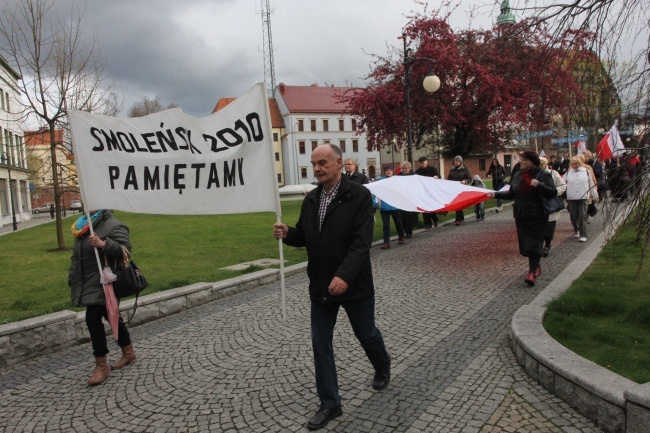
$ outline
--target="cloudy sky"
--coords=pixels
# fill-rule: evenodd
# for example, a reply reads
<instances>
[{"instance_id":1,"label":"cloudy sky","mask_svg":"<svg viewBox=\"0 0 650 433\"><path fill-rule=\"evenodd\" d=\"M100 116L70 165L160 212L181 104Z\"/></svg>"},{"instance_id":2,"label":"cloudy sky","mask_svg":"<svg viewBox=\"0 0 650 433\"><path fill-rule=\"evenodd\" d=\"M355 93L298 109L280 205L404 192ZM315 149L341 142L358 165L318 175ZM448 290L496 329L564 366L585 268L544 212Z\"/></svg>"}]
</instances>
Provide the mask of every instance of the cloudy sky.
<instances>
[{"instance_id":1,"label":"cloudy sky","mask_svg":"<svg viewBox=\"0 0 650 433\"><path fill-rule=\"evenodd\" d=\"M103 56L118 91L124 98L123 117L131 105L143 97L159 97L164 105L174 102L187 113L196 116L208 115L220 97L240 97L256 83L264 80L262 17L260 0L115 0L107 1L55 0L55 9L68 16L72 5L84 6L85 30L98 36ZM341 86L363 84L362 77L368 73L371 58L367 53L386 54L386 44L397 45L401 43L398 38L412 11L422 11L422 6L413 0L271 0L272 15L271 20L276 82L292 85L308 85L317 83ZM486 0L489 6L483 8L480 20L482 28L491 26L499 12L492 2ZM466 7L461 6L453 14L455 26L466 29L470 24ZM2 4L9 4L16 0L0 0ZM467 2L476 5L483 0Z\"/></svg>"},{"instance_id":2,"label":"cloudy sky","mask_svg":"<svg viewBox=\"0 0 650 433\"><path fill-rule=\"evenodd\" d=\"M55 0L54 8L64 16L69 15L72 6L83 7L86 31L97 36L108 69L124 102L123 117L131 105L145 96L152 98L158 96L163 104L175 103L187 113L199 117L209 114L220 97L239 97L256 83L264 80L262 16L260 0ZM292 85L326 84L340 86L364 84L362 77L368 74L372 58L367 53L386 54L388 45L400 46L402 42L397 39L413 11L422 12L421 2L410 0L271 0L272 13L271 19L276 81ZM460 4L451 15L450 24L456 29L491 27L499 13L500 0L454 0ZM0 4L11 5L17 0L0 0ZM431 1L432 6L443 2Z\"/></svg>"}]
</instances>

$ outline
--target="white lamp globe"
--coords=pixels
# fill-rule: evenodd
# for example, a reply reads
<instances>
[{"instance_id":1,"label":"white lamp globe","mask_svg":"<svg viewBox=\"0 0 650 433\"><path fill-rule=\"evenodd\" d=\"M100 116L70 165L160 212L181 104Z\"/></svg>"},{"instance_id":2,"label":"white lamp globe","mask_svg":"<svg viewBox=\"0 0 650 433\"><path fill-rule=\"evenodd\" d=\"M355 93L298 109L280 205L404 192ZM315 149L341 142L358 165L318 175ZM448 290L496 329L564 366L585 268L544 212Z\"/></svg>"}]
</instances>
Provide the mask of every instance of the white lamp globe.
<instances>
[{"instance_id":1,"label":"white lamp globe","mask_svg":"<svg viewBox=\"0 0 650 433\"><path fill-rule=\"evenodd\" d=\"M426 76L423 82L423 86L426 91L430 93L436 92L439 88L440 88L441 84L440 78L435 75L431 74Z\"/></svg>"}]
</instances>

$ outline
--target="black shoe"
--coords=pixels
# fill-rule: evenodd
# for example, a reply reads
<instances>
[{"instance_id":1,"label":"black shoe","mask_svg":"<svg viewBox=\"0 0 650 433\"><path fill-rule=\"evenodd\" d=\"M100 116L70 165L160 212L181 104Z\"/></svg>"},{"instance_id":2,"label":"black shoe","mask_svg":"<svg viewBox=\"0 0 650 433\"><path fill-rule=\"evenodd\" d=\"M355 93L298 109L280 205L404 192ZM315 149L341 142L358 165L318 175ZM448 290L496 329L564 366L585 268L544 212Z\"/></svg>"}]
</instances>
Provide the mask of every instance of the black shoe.
<instances>
[{"instance_id":1,"label":"black shoe","mask_svg":"<svg viewBox=\"0 0 650 433\"><path fill-rule=\"evenodd\" d=\"M311 417L306 425L308 429L313 430L317 430L322 428L326 426L330 420L340 416L343 414L342 409L340 405L334 407L326 409L321 409L317 411L315 415Z\"/></svg>"},{"instance_id":2,"label":"black shoe","mask_svg":"<svg viewBox=\"0 0 650 433\"><path fill-rule=\"evenodd\" d=\"M436 227L437 228L439 224L439 222L438 221L434 221L434 227Z\"/></svg>"},{"instance_id":3,"label":"black shoe","mask_svg":"<svg viewBox=\"0 0 650 433\"><path fill-rule=\"evenodd\" d=\"M545 246L543 249L542 253L543 257L547 257L548 256L550 251L550 247L549 246Z\"/></svg>"},{"instance_id":4,"label":"black shoe","mask_svg":"<svg viewBox=\"0 0 650 433\"><path fill-rule=\"evenodd\" d=\"M381 390L385 389L388 385L390 381L390 369L380 372L376 371L374 376L372 385L373 389L377 390Z\"/></svg>"}]
</instances>

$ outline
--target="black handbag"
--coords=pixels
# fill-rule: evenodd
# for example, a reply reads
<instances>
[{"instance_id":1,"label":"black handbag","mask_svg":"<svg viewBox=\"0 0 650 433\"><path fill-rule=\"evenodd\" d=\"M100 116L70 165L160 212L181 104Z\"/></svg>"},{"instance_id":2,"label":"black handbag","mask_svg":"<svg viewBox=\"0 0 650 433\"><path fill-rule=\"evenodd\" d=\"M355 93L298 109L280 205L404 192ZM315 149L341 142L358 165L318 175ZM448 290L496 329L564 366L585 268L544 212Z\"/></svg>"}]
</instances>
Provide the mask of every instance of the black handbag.
<instances>
[{"instance_id":1,"label":"black handbag","mask_svg":"<svg viewBox=\"0 0 650 433\"><path fill-rule=\"evenodd\" d=\"M565 208L564 201L562 197L556 195L555 197L551 198L547 198L539 194L543 206L544 212L547 216L564 209ZM541 171L536 176L537 179Z\"/></svg>"},{"instance_id":2,"label":"black handbag","mask_svg":"<svg viewBox=\"0 0 650 433\"><path fill-rule=\"evenodd\" d=\"M123 254L123 260L117 264L113 270L113 272L117 278L112 284L115 295L118 299L136 295L148 287L148 282L140 269L133 260L131 255L127 248L123 246L121 246Z\"/></svg>"},{"instance_id":3,"label":"black handbag","mask_svg":"<svg viewBox=\"0 0 650 433\"><path fill-rule=\"evenodd\" d=\"M588 207L587 212L588 216L593 217L597 214L598 210L598 209L595 203L592 203L588 205Z\"/></svg>"},{"instance_id":4,"label":"black handbag","mask_svg":"<svg viewBox=\"0 0 650 433\"><path fill-rule=\"evenodd\" d=\"M545 214L550 215L561 210L565 208L564 201L561 197L557 196L550 198L551 199L541 196L541 199Z\"/></svg>"}]
</instances>

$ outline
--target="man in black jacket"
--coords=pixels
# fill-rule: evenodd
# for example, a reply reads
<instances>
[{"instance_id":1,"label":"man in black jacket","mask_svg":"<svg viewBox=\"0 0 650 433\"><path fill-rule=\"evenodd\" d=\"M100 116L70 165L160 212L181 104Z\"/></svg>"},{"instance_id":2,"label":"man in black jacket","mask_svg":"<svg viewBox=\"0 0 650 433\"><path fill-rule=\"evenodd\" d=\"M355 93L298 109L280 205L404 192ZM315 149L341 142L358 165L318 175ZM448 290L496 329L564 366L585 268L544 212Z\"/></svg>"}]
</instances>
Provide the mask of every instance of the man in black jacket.
<instances>
[{"instance_id":1,"label":"man in black jacket","mask_svg":"<svg viewBox=\"0 0 650 433\"><path fill-rule=\"evenodd\" d=\"M429 162L426 156L422 156L417 161L421 164L415 172L415 174L427 177L439 178L439 173L437 169L433 166L429 166ZM433 223L434 226L437 227L439 223L439 219L437 213L433 212L429 213L424 212L423 215L423 220L425 229L431 229Z\"/></svg>"},{"instance_id":2,"label":"man in black jacket","mask_svg":"<svg viewBox=\"0 0 650 433\"><path fill-rule=\"evenodd\" d=\"M390 379L390 357L385 347L382 335L376 325L374 316L375 298L369 250L371 245L374 225L374 212L371 195L368 189L350 181L341 173L342 153L338 146L328 143L318 147L312 152L311 161L319 186L305 197L297 224L293 228L281 223L274 224L274 237L291 246L306 247L308 256L307 270L311 303L311 330L317 392L320 399L320 408L307 424L308 429L314 430L322 428L332 419L342 414L333 347L333 333L339 308L344 308L354 331L375 370L372 386L376 391L386 388Z\"/></svg>"},{"instance_id":3,"label":"man in black jacket","mask_svg":"<svg viewBox=\"0 0 650 433\"><path fill-rule=\"evenodd\" d=\"M350 181L355 182L361 184L368 184L369 182L368 178L364 173L359 173L358 168L356 162L351 158L349 158L344 161L344 165L345 175Z\"/></svg>"}]
</instances>

